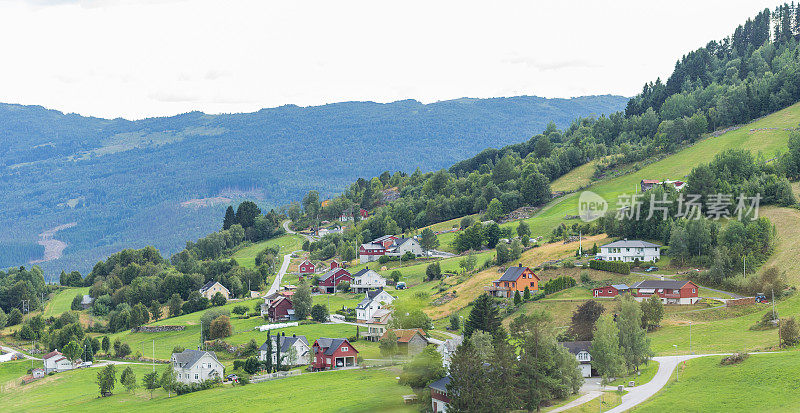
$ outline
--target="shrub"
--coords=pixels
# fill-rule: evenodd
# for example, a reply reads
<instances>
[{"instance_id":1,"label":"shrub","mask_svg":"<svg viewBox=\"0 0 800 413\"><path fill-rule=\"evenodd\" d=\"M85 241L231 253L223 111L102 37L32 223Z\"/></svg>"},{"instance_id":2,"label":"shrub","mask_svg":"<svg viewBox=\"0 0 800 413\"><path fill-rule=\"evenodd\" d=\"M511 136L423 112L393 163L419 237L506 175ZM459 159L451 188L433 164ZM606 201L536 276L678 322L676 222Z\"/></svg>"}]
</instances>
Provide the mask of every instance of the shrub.
<instances>
[{"instance_id":1,"label":"shrub","mask_svg":"<svg viewBox=\"0 0 800 413\"><path fill-rule=\"evenodd\" d=\"M794 317L781 319L779 325L781 341L781 346L784 347L793 346L800 342L800 330Z\"/></svg>"},{"instance_id":2,"label":"shrub","mask_svg":"<svg viewBox=\"0 0 800 413\"><path fill-rule=\"evenodd\" d=\"M321 304L317 304L312 307L311 312L311 316L313 320L321 323L328 321L328 315L329 315L327 307Z\"/></svg>"},{"instance_id":3,"label":"shrub","mask_svg":"<svg viewBox=\"0 0 800 413\"><path fill-rule=\"evenodd\" d=\"M116 357L119 358L123 358L131 354L131 349L128 343L121 343L118 348L115 345L115 349Z\"/></svg>"},{"instance_id":4,"label":"shrub","mask_svg":"<svg viewBox=\"0 0 800 413\"><path fill-rule=\"evenodd\" d=\"M628 263L620 261L611 261L591 260L589 263L589 267L593 269L612 272L623 274L625 275L630 274L630 266Z\"/></svg>"},{"instance_id":5,"label":"shrub","mask_svg":"<svg viewBox=\"0 0 800 413\"><path fill-rule=\"evenodd\" d=\"M552 294L556 292L572 287L576 285L576 281L572 278L567 276L562 276L555 278L548 281L544 284L544 290L545 294Z\"/></svg>"},{"instance_id":6,"label":"shrub","mask_svg":"<svg viewBox=\"0 0 800 413\"><path fill-rule=\"evenodd\" d=\"M738 352L723 358L720 363L722 365L729 365L738 364L746 360L750 355L746 352Z\"/></svg>"},{"instance_id":7,"label":"shrub","mask_svg":"<svg viewBox=\"0 0 800 413\"><path fill-rule=\"evenodd\" d=\"M232 328L229 317L225 315L221 315L211 322L209 332L209 338L213 339L220 338L229 337L232 333Z\"/></svg>"},{"instance_id":8,"label":"shrub","mask_svg":"<svg viewBox=\"0 0 800 413\"><path fill-rule=\"evenodd\" d=\"M591 281L588 271L583 270L585 271L581 271L580 277L580 281L583 283L587 283Z\"/></svg>"}]
</instances>

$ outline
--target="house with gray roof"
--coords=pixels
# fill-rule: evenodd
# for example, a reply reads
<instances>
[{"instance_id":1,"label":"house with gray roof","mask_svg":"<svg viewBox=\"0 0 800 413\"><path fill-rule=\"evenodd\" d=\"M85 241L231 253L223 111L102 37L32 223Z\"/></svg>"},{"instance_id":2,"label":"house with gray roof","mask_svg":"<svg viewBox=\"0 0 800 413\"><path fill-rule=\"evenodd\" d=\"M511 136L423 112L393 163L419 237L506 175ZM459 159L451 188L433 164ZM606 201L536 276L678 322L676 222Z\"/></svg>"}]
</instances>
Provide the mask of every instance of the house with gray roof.
<instances>
[{"instance_id":1,"label":"house with gray roof","mask_svg":"<svg viewBox=\"0 0 800 413\"><path fill-rule=\"evenodd\" d=\"M492 285L485 287L485 289L489 295L505 298L513 298L516 292L523 294L526 288L532 293L539 289L538 285L539 279L529 267L525 267L520 264L518 265L509 267L500 278L492 282Z\"/></svg>"},{"instance_id":2,"label":"house with gray roof","mask_svg":"<svg viewBox=\"0 0 800 413\"><path fill-rule=\"evenodd\" d=\"M173 353L171 359L172 367L176 374L177 381L184 384L197 383L207 380L211 380L215 378L220 378L224 376L224 366L218 361L214 352L187 349L180 353Z\"/></svg>"},{"instance_id":3,"label":"house with gray roof","mask_svg":"<svg viewBox=\"0 0 800 413\"><path fill-rule=\"evenodd\" d=\"M660 259L660 245L640 240L632 240L624 239L601 246L596 258L606 261L614 261L633 262L637 260L641 262L651 261L654 262Z\"/></svg>"},{"instance_id":4,"label":"house with gray roof","mask_svg":"<svg viewBox=\"0 0 800 413\"><path fill-rule=\"evenodd\" d=\"M211 280L201 287L199 291L203 297L205 297L210 300L211 300L217 292L221 293L227 301L230 297L230 293L228 289L220 283L216 281Z\"/></svg>"},{"instance_id":5,"label":"house with gray roof","mask_svg":"<svg viewBox=\"0 0 800 413\"><path fill-rule=\"evenodd\" d=\"M579 364L579 368L583 377L592 377L591 356L590 352L591 348L591 341L573 341L571 342L561 342L560 344L566 348L570 353L575 356Z\"/></svg>"},{"instance_id":6,"label":"house with gray roof","mask_svg":"<svg viewBox=\"0 0 800 413\"><path fill-rule=\"evenodd\" d=\"M273 366L277 361L277 347L280 342L280 352L282 361L282 365L305 365L311 363L311 350L308 342L305 336L301 335L295 335L289 336L281 335L280 337L276 335L268 337L272 342L271 355ZM268 343L266 340L259 349L259 361L266 361L268 356Z\"/></svg>"},{"instance_id":7,"label":"house with gray roof","mask_svg":"<svg viewBox=\"0 0 800 413\"><path fill-rule=\"evenodd\" d=\"M433 382L429 386L431 396L432 410L435 413L443 413L447 411L450 401L447 392L447 386L450 382L451 378L449 375Z\"/></svg>"},{"instance_id":8,"label":"house with gray roof","mask_svg":"<svg viewBox=\"0 0 800 413\"><path fill-rule=\"evenodd\" d=\"M353 275L353 281L350 286L351 290L355 293L362 293L370 290L381 289L385 287L387 283L385 278L375 271L367 268L359 271Z\"/></svg>"},{"instance_id":9,"label":"house with gray roof","mask_svg":"<svg viewBox=\"0 0 800 413\"><path fill-rule=\"evenodd\" d=\"M395 298L392 296L382 288L366 292L365 297L356 307L356 321L360 323L366 323L371 319L375 311L383 308L388 305L392 304Z\"/></svg>"}]
</instances>

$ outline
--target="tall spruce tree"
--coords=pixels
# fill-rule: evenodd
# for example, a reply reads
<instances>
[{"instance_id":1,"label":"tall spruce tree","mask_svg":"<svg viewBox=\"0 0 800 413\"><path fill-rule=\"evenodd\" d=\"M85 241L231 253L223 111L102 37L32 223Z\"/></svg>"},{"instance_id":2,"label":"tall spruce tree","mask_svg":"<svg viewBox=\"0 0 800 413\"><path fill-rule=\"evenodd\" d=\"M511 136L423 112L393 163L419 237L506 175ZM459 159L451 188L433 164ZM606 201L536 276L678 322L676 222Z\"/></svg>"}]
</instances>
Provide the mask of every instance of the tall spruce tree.
<instances>
[{"instance_id":1,"label":"tall spruce tree","mask_svg":"<svg viewBox=\"0 0 800 413\"><path fill-rule=\"evenodd\" d=\"M611 314L604 314L597 321L591 348L592 360L592 367L595 368L602 378L603 384L607 384L609 380L624 374L625 370L624 366L625 362L620 350L619 339L619 329Z\"/></svg>"},{"instance_id":2,"label":"tall spruce tree","mask_svg":"<svg viewBox=\"0 0 800 413\"><path fill-rule=\"evenodd\" d=\"M225 230L229 229L232 225L236 224L236 216L233 207L229 205L227 209L226 210L223 222L223 230Z\"/></svg>"},{"instance_id":3,"label":"tall spruce tree","mask_svg":"<svg viewBox=\"0 0 800 413\"><path fill-rule=\"evenodd\" d=\"M500 320L498 315L498 311L491 297L484 293L476 299L469 316L464 326L464 333L465 337L469 338L475 330L481 330L494 335L496 334L500 326Z\"/></svg>"},{"instance_id":4,"label":"tall spruce tree","mask_svg":"<svg viewBox=\"0 0 800 413\"><path fill-rule=\"evenodd\" d=\"M494 390L489 379L491 375L487 373L473 346L467 340L458 347L451 360L449 372L451 379L447 386L447 393L450 400L447 411L456 412L485 412L492 411L490 402Z\"/></svg>"}]
</instances>

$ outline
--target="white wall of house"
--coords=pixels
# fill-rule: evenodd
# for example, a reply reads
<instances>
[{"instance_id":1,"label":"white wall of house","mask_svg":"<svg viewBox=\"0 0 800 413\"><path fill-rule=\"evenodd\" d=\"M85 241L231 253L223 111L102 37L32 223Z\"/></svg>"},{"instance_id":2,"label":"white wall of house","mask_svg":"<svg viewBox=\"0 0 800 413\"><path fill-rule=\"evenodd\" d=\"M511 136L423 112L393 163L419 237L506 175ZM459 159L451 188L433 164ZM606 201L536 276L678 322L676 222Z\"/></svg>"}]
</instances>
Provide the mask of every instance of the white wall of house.
<instances>
[{"instance_id":1,"label":"white wall of house","mask_svg":"<svg viewBox=\"0 0 800 413\"><path fill-rule=\"evenodd\" d=\"M408 240L396 248L390 253L386 254L393 256L401 256L407 252L411 252L416 256L421 256L423 253L422 249L418 241L412 238Z\"/></svg>"},{"instance_id":2,"label":"white wall of house","mask_svg":"<svg viewBox=\"0 0 800 413\"><path fill-rule=\"evenodd\" d=\"M386 279L376 272L371 270L365 273L364 275L354 278L351 288L356 292L360 292L371 289L382 288L386 286Z\"/></svg>"},{"instance_id":3,"label":"white wall of house","mask_svg":"<svg viewBox=\"0 0 800 413\"><path fill-rule=\"evenodd\" d=\"M186 384L193 383L197 383L217 377L222 377L224 370L224 366L217 360L208 354L205 354L191 366L178 366L173 358L173 369L176 374L177 381Z\"/></svg>"},{"instance_id":4,"label":"white wall of house","mask_svg":"<svg viewBox=\"0 0 800 413\"><path fill-rule=\"evenodd\" d=\"M229 299L229 291L223 286L218 282L213 284L209 289L200 293L205 297L209 299L209 300L213 298L216 293L219 292L227 299Z\"/></svg>"},{"instance_id":5,"label":"white wall of house","mask_svg":"<svg viewBox=\"0 0 800 413\"><path fill-rule=\"evenodd\" d=\"M656 261L660 259L660 247L601 247L598 257L606 261L615 261L632 262L637 259L640 261Z\"/></svg>"},{"instance_id":6,"label":"white wall of house","mask_svg":"<svg viewBox=\"0 0 800 413\"><path fill-rule=\"evenodd\" d=\"M296 340L292 347L296 350L296 355L294 359L289 359L289 352L281 352L282 360L282 365L303 365L310 364L311 360L311 354L310 347L300 340ZM277 347L276 340L273 340L272 359L273 366L277 361L277 354L275 350ZM259 350L259 361L266 361L267 357L267 352L264 350Z\"/></svg>"},{"instance_id":7,"label":"white wall of house","mask_svg":"<svg viewBox=\"0 0 800 413\"><path fill-rule=\"evenodd\" d=\"M356 319L364 322L369 321L372 317L375 311L384 307L384 305L389 305L394 301L394 297L389 294L385 291L381 291L368 305L363 308L356 307Z\"/></svg>"}]
</instances>

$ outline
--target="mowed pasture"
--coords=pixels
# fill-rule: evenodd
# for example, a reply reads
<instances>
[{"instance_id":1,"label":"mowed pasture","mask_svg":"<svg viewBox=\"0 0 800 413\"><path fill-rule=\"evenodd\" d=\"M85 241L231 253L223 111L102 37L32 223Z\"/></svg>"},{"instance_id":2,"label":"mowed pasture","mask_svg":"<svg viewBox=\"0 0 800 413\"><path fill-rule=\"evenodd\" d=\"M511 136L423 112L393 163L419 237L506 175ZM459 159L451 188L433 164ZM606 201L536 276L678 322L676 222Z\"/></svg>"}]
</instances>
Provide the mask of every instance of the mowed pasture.
<instances>
[{"instance_id":1,"label":"mowed pasture","mask_svg":"<svg viewBox=\"0 0 800 413\"><path fill-rule=\"evenodd\" d=\"M796 384L797 377L800 373L800 353L792 351L773 354L753 354L740 364L725 366L719 365L723 356L708 356L687 361L685 368L681 368L677 383L674 372L669 383L658 393L631 411L640 412L689 411L702 412L762 411L777 412L797 412L800 389Z\"/></svg>"},{"instance_id":2,"label":"mowed pasture","mask_svg":"<svg viewBox=\"0 0 800 413\"><path fill-rule=\"evenodd\" d=\"M300 376L248 385L243 387L226 385L213 389L177 396L168 397L167 393L160 389L155 391L151 401L150 393L141 388L129 394L118 381L111 397L98 398L98 388L94 381L98 368L85 369L57 374L22 387L14 377L19 374L20 366L30 364L25 362L15 362L10 367L0 366L0 380L4 381L3 390L0 394L0 405L5 412L52 411L70 411L103 412L121 410L135 412L172 411L183 412L203 412L218 411L221 405L224 411L257 411L279 412L333 411L340 412L384 411L407 412L416 411L415 406L404 406L401 396L412 392L410 388L398 385L395 377L400 373L395 369L347 370L304 374ZM139 382L146 373L152 371L152 367L145 365L131 365ZM366 385L370 386L369 392L353 391ZM116 366L118 380L124 366ZM166 367L157 365L156 369L160 373Z\"/></svg>"},{"instance_id":3,"label":"mowed pasture","mask_svg":"<svg viewBox=\"0 0 800 413\"><path fill-rule=\"evenodd\" d=\"M275 246L279 247L279 254L284 255L294 251L299 250L302 246L304 238L296 234L284 234L284 235L274 238L249 245L240 249L233 254L231 258L236 260L241 267L251 268L255 267L255 256L266 248ZM280 265L280 259L278 264Z\"/></svg>"},{"instance_id":4,"label":"mowed pasture","mask_svg":"<svg viewBox=\"0 0 800 413\"><path fill-rule=\"evenodd\" d=\"M45 308L43 314L44 318L49 318L51 316L58 316L64 312L71 310L71 304L74 298L79 294L89 294L89 287L82 287L80 288L68 288L57 291L49 301L45 304Z\"/></svg>"}]
</instances>

